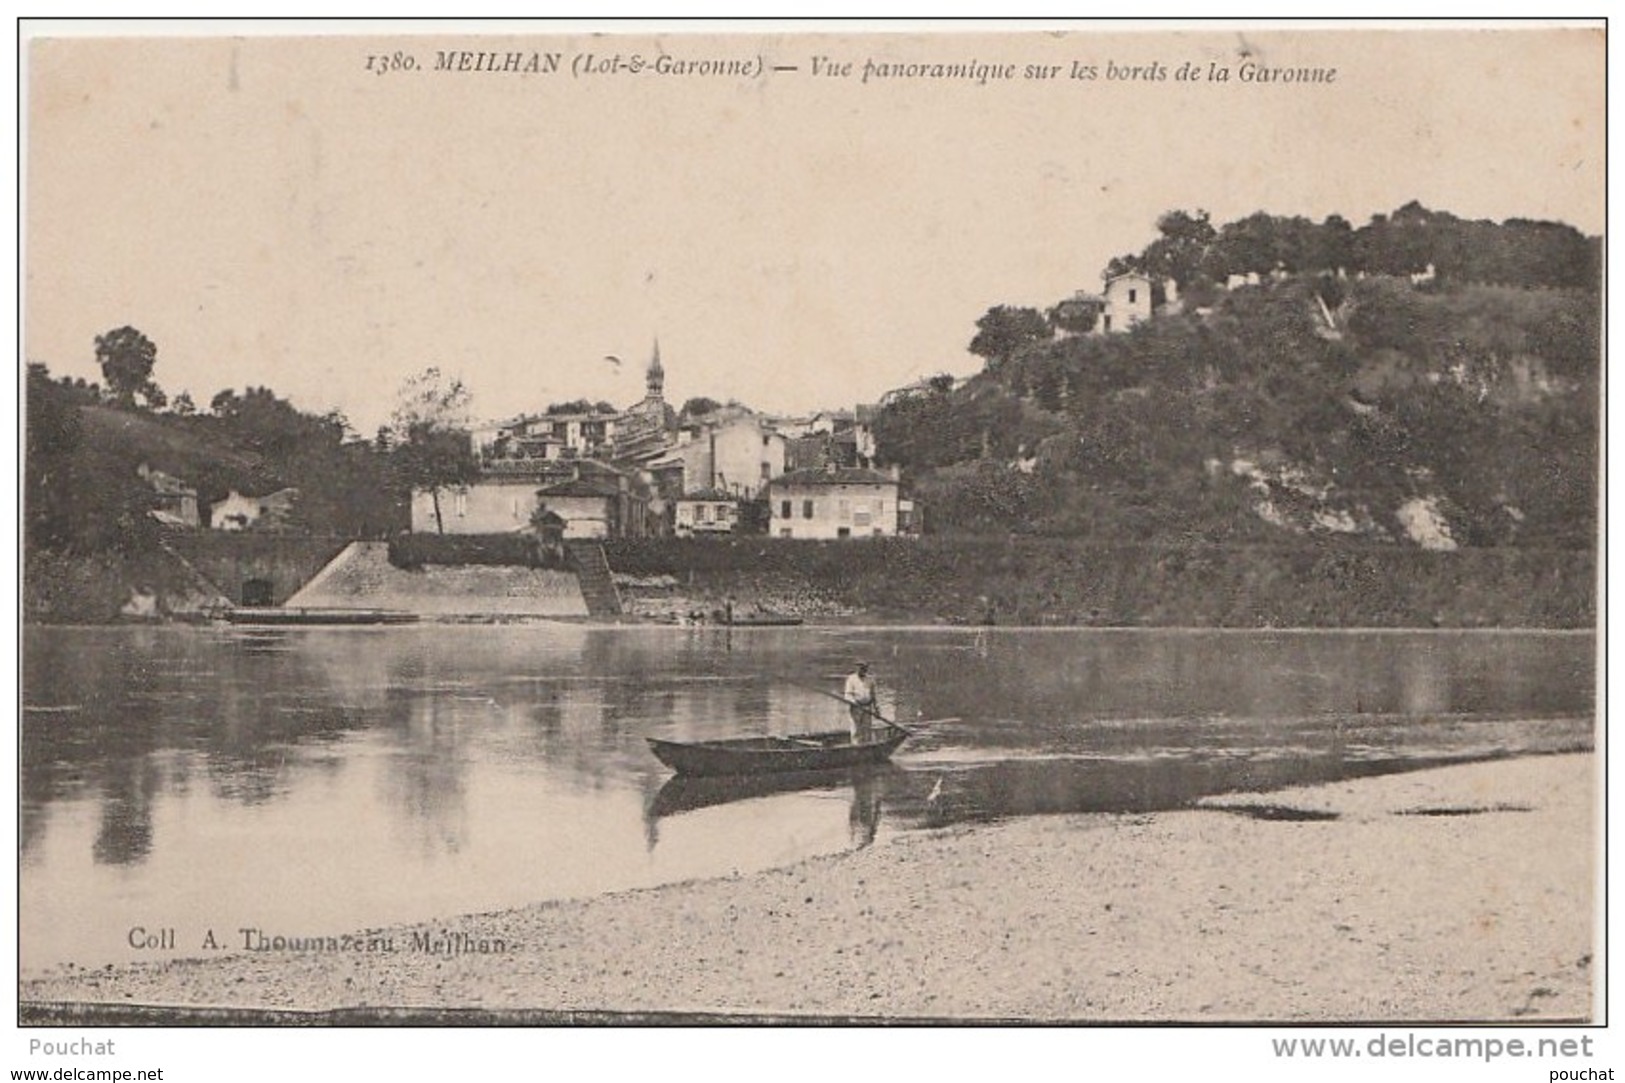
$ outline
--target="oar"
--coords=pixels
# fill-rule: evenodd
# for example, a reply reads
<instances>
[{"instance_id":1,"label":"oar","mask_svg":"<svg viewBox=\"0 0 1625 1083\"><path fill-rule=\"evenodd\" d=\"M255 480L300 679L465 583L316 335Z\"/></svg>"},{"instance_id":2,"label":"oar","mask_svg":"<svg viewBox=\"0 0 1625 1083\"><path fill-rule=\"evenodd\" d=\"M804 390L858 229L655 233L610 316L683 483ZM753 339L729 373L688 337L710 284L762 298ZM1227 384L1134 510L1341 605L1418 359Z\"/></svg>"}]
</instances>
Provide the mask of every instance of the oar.
<instances>
[{"instance_id":1,"label":"oar","mask_svg":"<svg viewBox=\"0 0 1625 1083\"><path fill-rule=\"evenodd\" d=\"M808 689L833 698L851 707L856 707L867 712L873 717L908 736L913 736L913 731L882 715L876 705L866 705L857 703L840 694L832 692L826 689L805 685Z\"/></svg>"}]
</instances>

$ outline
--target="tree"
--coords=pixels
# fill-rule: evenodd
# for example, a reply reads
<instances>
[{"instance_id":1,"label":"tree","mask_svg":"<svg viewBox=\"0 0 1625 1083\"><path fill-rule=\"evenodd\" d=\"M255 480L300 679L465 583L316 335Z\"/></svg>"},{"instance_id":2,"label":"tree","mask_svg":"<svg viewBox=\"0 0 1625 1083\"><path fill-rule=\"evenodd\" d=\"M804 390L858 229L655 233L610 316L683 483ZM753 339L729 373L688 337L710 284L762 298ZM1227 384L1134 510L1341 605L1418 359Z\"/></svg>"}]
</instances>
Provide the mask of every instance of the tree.
<instances>
[{"instance_id":1,"label":"tree","mask_svg":"<svg viewBox=\"0 0 1625 1083\"><path fill-rule=\"evenodd\" d=\"M1077 298L1069 298L1054 305L1046 313L1047 320L1056 330L1074 335L1084 335L1093 331L1096 325L1102 309L1102 301Z\"/></svg>"},{"instance_id":2,"label":"tree","mask_svg":"<svg viewBox=\"0 0 1625 1083\"><path fill-rule=\"evenodd\" d=\"M466 429L468 425L471 393L460 377L446 375L438 366L431 366L404 380L397 394L397 404L391 415L391 426L398 435L421 421L445 428ZM583 412L591 406L581 399Z\"/></svg>"},{"instance_id":3,"label":"tree","mask_svg":"<svg viewBox=\"0 0 1625 1083\"><path fill-rule=\"evenodd\" d=\"M1226 224L1215 242L1215 248L1218 255L1216 269L1226 274L1250 274L1266 276L1273 272L1282 262L1280 221L1265 212L1256 212L1243 219Z\"/></svg>"},{"instance_id":4,"label":"tree","mask_svg":"<svg viewBox=\"0 0 1625 1083\"><path fill-rule=\"evenodd\" d=\"M32 548L65 548L73 540L69 518L74 460L82 439L79 411L61 386L52 382L44 364L27 364L26 402L24 519L26 540Z\"/></svg>"},{"instance_id":5,"label":"tree","mask_svg":"<svg viewBox=\"0 0 1625 1083\"><path fill-rule=\"evenodd\" d=\"M85 437L80 409L70 385L52 382L44 364L27 365L24 519L26 541L31 548L78 553L114 552L133 553L151 549L156 543L157 526L148 514L155 504L153 490L140 478L128 456Z\"/></svg>"},{"instance_id":6,"label":"tree","mask_svg":"<svg viewBox=\"0 0 1625 1083\"><path fill-rule=\"evenodd\" d=\"M993 371L1005 364L1023 347L1051 340L1055 331L1042 313L1033 308L1021 308L999 305L990 309L977 322L978 332L969 345L969 352L986 359L988 371Z\"/></svg>"},{"instance_id":7,"label":"tree","mask_svg":"<svg viewBox=\"0 0 1625 1083\"><path fill-rule=\"evenodd\" d=\"M95 337L95 354L109 388L121 404L131 407L139 392L150 405L160 393L151 378L156 359L156 345L132 326L124 326Z\"/></svg>"},{"instance_id":8,"label":"tree","mask_svg":"<svg viewBox=\"0 0 1625 1083\"><path fill-rule=\"evenodd\" d=\"M1180 210L1169 211L1159 218L1157 224L1161 237L1148 246L1141 258L1142 268L1154 278L1171 278L1182 291L1190 285L1200 272L1209 249L1217 235L1207 211L1199 209L1193 213Z\"/></svg>"},{"instance_id":9,"label":"tree","mask_svg":"<svg viewBox=\"0 0 1625 1083\"><path fill-rule=\"evenodd\" d=\"M1119 255L1111 258L1102 273L1102 278L1107 281L1125 274L1143 272L1145 268L1143 256L1137 255Z\"/></svg>"},{"instance_id":10,"label":"tree","mask_svg":"<svg viewBox=\"0 0 1625 1083\"><path fill-rule=\"evenodd\" d=\"M1310 263L1312 269L1317 269L1333 274L1348 270L1353 262L1353 229L1349 222L1341 216L1334 214L1327 217L1315 236Z\"/></svg>"},{"instance_id":11,"label":"tree","mask_svg":"<svg viewBox=\"0 0 1625 1083\"><path fill-rule=\"evenodd\" d=\"M444 533L444 522L439 493L443 489L468 485L479 477L478 464L467 432L438 428L426 422L417 422L408 429L393 455L398 477L410 490L425 490L430 493L435 516L437 533Z\"/></svg>"},{"instance_id":12,"label":"tree","mask_svg":"<svg viewBox=\"0 0 1625 1083\"><path fill-rule=\"evenodd\" d=\"M437 367L431 367L403 382L391 421L395 465L402 483L412 490L423 489L431 494L438 533L445 533L440 500L441 489L466 485L478 479L479 469L467 428L470 393L459 377L448 377Z\"/></svg>"},{"instance_id":13,"label":"tree","mask_svg":"<svg viewBox=\"0 0 1625 1083\"><path fill-rule=\"evenodd\" d=\"M709 397L700 396L691 398L684 402L680 411L680 416L685 419L691 419L701 417L713 413L721 408L721 403Z\"/></svg>"},{"instance_id":14,"label":"tree","mask_svg":"<svg viewBox=\"0 0 1625 1083\"><path fill-rule=\"evenodd\" d=\"M211 411L232 443L276 462L285 462L317 448L336 448L344 438L347 423L336 412L318 416L304 413L266 387L249 387L240 395L229 389L217 393L210 402Z\"/></svg>"}]
</instances>

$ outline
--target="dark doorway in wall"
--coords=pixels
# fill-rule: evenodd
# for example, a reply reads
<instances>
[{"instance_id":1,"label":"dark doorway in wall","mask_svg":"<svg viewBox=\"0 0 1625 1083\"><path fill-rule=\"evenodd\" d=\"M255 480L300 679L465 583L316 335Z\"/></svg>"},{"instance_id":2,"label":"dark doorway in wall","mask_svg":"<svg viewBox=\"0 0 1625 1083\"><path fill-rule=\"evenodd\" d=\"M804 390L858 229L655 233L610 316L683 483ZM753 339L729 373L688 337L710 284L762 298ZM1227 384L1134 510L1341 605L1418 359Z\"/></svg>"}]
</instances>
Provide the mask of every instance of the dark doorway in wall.
<instances>
[{"instance_id":1,"label":"dark doorway in wall","mask_svg":"<svg viewBox=\"0 0 1625 1083\"><path fill-rule=\"evenodd\" d=\"M261 578L244 580L241 590L241 604L245 606L269 606L273 604L273 585L270 580Z\"/></svg>"}]
</instances>

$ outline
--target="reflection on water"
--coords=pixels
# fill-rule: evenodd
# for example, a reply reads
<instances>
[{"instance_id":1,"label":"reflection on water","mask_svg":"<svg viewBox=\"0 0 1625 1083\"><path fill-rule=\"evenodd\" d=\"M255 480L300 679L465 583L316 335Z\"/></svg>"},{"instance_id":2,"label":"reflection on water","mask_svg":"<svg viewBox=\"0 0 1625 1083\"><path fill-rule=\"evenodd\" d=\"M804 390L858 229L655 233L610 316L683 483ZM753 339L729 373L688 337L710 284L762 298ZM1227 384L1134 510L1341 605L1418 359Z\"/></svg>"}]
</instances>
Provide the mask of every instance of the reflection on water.
<instances>
[{"instance_id":1,"label":"reflection on water","mask_svg":"<svg viewBox=\"0 0 1625 1083\"><path fill-rule=\"evenodd\" d=\"M693 777L673 775L653 795L645 806L646 841L651 850L658 842L661 818L715 806L786 794L827 791L849 802L848 824L851 847L858 850L875 842L886 797L891 792L903 803L908 773L890 764L834 769L734 777Z\"/></svg>"},{"instance_id":2,"label":"reflection on water","mask_svg":"<svg viewBox=\"0 0 1625 1083\"><path fill-rule=\"evenodd\" d=\"M131 925L175 927L182 954L209 929L223 939L245 926L311 934L752 869L881 842L891 833L1019 814L1174 809L1207 794L1342 778L1478 757L1590 746L1594 637L1568 634L1346 634L857 629L689 629L431 625L340 629L28 629L25 641L22 731L21 916L24 967L141 957L127 942ZM859 655L875 663L884 702L901 720L925 719L893 763L877 769L742 781L674 780L646 751L644 736L689 739L845 727L840 707L825 696Z\"/></svg>"}]
</instances>

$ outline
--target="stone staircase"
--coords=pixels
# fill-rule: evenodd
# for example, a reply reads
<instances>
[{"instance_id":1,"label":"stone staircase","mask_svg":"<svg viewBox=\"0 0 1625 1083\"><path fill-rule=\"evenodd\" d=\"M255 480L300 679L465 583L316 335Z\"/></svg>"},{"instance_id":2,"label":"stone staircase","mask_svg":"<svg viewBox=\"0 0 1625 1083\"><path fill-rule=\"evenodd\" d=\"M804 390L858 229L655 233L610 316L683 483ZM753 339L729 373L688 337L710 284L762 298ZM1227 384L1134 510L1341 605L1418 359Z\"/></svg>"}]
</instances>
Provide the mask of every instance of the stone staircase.
<instances>
[{"instance_id":1,"label":"stone staircase","mask_svg":"<svg viewBox=\"0 0 1625 1083\"><path fill-rule=\"evenodd\" d=\"M596 542L580 540L567 542L567 546L589 615L595 617L621 616L623 610L603 548Z\"/></svg>"}]
</instances>

